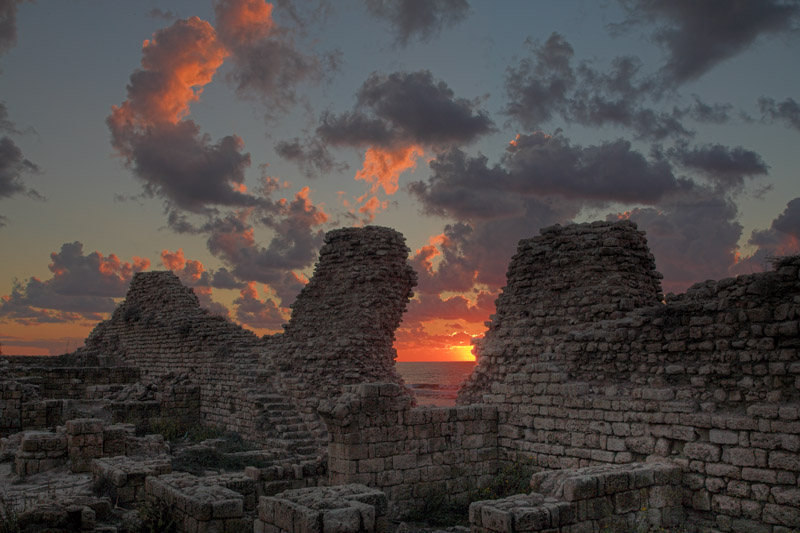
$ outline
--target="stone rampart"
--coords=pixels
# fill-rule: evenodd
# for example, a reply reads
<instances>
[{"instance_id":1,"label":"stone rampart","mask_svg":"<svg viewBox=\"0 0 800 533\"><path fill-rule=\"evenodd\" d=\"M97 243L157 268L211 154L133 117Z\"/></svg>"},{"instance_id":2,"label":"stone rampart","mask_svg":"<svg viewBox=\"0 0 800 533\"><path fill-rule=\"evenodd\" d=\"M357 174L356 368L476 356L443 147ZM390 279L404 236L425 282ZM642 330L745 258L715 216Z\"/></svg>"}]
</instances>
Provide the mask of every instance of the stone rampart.
<instances>
[{"instance_id":1,"label":"stone rampart","mask_svg":"<svg viewBox=\"0 0 800 533\"><path fill-rule=\"evenodd\" d=\"M491 406L479 406L444 408L412 408L410 400L402 394L399 386L389 383L374 383L347 387L343 395L320 406L320 412L328 426L331 440L328 446L328 463L329 481L333 484L361 483L384 491L390 500L391 514L397 515L434 494L446 494L451 497L465 499L468 493L492 477L498 470L497 428L496 409Z\"/></svg>"},{"instance_id":2,"label":"stone rampart","mask_svg":"<svg viewBox=\"0 0 800 533\"><path fill-rule=\"evenodd\" d=\"M194 408L194 389L150 399L159 402L161 412L177 412L185 417L199 416L203 423L236 432L265 446L289 448L299 454L317 454L327 441L326 428L316 413L317 402L338 395L345 384L379 381L403 383L394 368L394 333L416 282L414 273L407 263L408 249L401 234L384 227L338 229L327 234L313 277L295 301L291 318L282 334L261 338L223 318L201 309L197 297L170 272L136 273L125 300L108 320L99 324L76 353L59 357L60 367L41 364L32 368L33 359L10 358L5 374L38 385L40 398L85 399L117 398L121 385L138 379L155 383L173 374L186 375L199 393L198 408ZM28 428L22 421L20 392L9 392L0 409L15 414L8 430ZM115 420L135 415L143 406L116 403L111 406ZM151 405L143 413L152 414Z\"/></svg>"},{"instance_id":3,"label":"stone rampart","mask_svg":"<svg viewBox=\"0 0 800 533\"><path fill-rule=\"evenodd\" d=\"M277 370L275 383L290 393L297 402L309 423L318 434L324 434L324 428L314 416L319 401L338 396L345 385L367 382L381 382L404 383L395 368L394 335L416 282L416 274L407 263L408 249L402 234L387 228L369 226L365 228L343 228L327 233L313 276L292 305L292 316L283 333L271 339L264 360L266 366Z\"/></svg>"},{"instance_id":4,"label":"stone rampart","mask_svg":"<svg viewBox=\"0 0 800 533\"><path fill-rule=\"evenodd\" d=\"M681 470L669 463L593 466L575 470L555 470L534 475L531 481L533 492L496 500L475 502L469 507L471 533L561 532L565 533L593 531L634 532L676 530L683 525L684 515L680 486Z\"/></svg>"},{"instance_id":5,"label":"stone rampart","mask_svg":"<svg viewBox=\"0 0 800 533\"><path fill-rule=\"evenodd\" d=\"M480 363L459 395L459 404L482 403L497 406L500 459L530 457L542 468L557 469L669 459L683 468L683 499L692 520L727 531L734 527L800 527L800 492L797 488L800 466L800 360L797 353L800 312L799 260L785 259L776 271L698 284L682 295L662 300L644 237L630 222L585 224L544 229L539 237L521 242L485 337L476 349ZM573 257L578 249L586 261Z\"/></svg>"}]
</instances>

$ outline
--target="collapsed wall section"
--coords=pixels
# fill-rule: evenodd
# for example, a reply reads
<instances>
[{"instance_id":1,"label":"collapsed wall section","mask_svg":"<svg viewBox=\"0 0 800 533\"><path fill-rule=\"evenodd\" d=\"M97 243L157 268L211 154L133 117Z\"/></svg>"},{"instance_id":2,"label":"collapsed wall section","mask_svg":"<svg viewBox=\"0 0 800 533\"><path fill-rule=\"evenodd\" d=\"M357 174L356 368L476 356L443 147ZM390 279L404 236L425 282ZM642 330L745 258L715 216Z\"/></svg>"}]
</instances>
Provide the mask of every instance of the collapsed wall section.
<instances>
[{"instance_id":1,"label":"collapsed wall section","mask_svg":"<svg viewBox=\"0 0 800 533\"><path fill-rule=\"evenodd\" d=\"M558 225L542 229L539 236L521 241L509 267L507 284L496 301L496 309L484 337L475 348L478 364L470 378L459 393L459 403L475 403L506 380L506 376L519 372L524 366L538 361L538 354L549 352L558 337L574 330L577 325L591 323L599 320L621 318L633 309L656 304L661 300L660 274L655 270L655 261L647 246L645 237L631 221L603 222L565 226Z\"/></svg>"},{"instance_id":2,"label":"collapsed wall section","mask_svg":"<svg viewBox=\"0 0 800 533\"><path fill-rule=\"evenodd\" d=\"M685 294L659 302L658 275L647 262L631 262L631 257L648 257L643 238L632 224L594 224L544 230L539 238L522 242L509 270L509 281L498 301L497 314L478 349L479 365L459 395L459 404L485 403L498 408L498 445L501 459L508 460L523 456L545 469L574 468L609 463L670 460L682 468L682 498L692 521L717 529L775 532L800 527L800 362L798 355L800 315L800 260L791 257L778 262L777 271L697 284ZM619 232L629 235L633 251L602 238L586 239L587 234ZM578 250L593 260L575 261L561 255L561 249ZM567 274L573 285L562 284L562 268L580 270ZM628 277L618 276L617 256ZM604 272L612 272L610 284Z\"/></svg>"},{"instance_id":3,"label":"collapsed wall section","mask_svg":"<svg viewBox=\"0 0 800 533\"><path fill-rule=\"evenodd\" d=\"M369 226L363 228L343 228L327 233L313 276L292 305L291 319L282 335L272 338L264 357L265 366L279 369L278 379L307 413L315 413L318 401L339 396L344 385L368 382L404 383L395 368L396 351L393 347L395 333L416 284L416 274L407 262L408 250L403 235L388 228Z\"/></svg>"},{"instance_id":4,"label":"collapsed wall section","mask_svg":"<svg viewBox=\"0 0 800 533\"><path fill-rule=\"evenodd\" d=\"M407 263L408 249L400 232L372 226L331 231L326 237L313 278L298 296L284 333L263 338L201 308L195 293L170 272L135 273L126 298L107 321L100 323L70 360L96 365L121 365L140 369L143 381L162 381L176 375L198 385L200 393L200 417L205 423L239 433L252 440L312 452L327 443L327 432L315 409L319 400L339 395L344 384L379 381L403 383L394 367L394 335L417 278ZM47 389L51 381L40 383Z\"/></svg>"}]
</instances>

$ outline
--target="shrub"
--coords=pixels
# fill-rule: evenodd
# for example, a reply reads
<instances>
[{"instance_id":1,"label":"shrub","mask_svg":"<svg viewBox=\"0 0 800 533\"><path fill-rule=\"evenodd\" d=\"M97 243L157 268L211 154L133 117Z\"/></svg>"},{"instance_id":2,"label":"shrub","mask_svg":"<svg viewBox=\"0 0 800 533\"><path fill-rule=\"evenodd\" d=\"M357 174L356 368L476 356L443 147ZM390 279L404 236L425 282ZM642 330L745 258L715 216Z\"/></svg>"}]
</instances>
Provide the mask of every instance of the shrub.
<instances>
[{"instance_id":1,"label":"shrub","mask_svg":"<svg viewBox=\"0 0 800 533\"><path fill-rule=\"evenodd\" d=\"M0 533L18 533L22 531L18 513L17 510L13 504L0 495Z\"/></svg>"},{"instance_id":2,"label":"shrub","mask_svg":"<svg viewBox=\"0 0 800 533\"><path fill-rule=\"evenodd\" d=\"M148 500L137 509L142 520L131 529L131 533L177 533L178 529L178 525L173 516L170 507L165 502Z\"/></svg>"},{"instance_id":3,"label":"shrub","mask_svg":"<svg viewBox=\"0 0 800 533\"><path fill-rule=\"evenodd\" d=\"M173 470L187 472L196 475L201 475L208 470L219 470L232 471L243 470L247 465L262 468L272 464L260 456L249 456L231 455L214 448L204 447L196 447L185 451L174 458L172 464Z\"/></svg>"},{"instance_id":4,"label":"shrub","mask_svg":"<svg viewBox=\"0 0 800 533\"><path fill-rule=\"evenodd\" d=\"M478 501L500 499L514 495L530 492L530 479L533 473L533 463L528 460L522 460L517 462L506 465L487 483L469 492L466 502L453 501L446 493L439 491L432 491L425 495L421 503L413 507L404 519L414 522L423 522L435 526L458 525L468 525L469 504Z\"/></svg>"},{"instance_id":5,"label":"shrub","mask_svg":"<svg viewBox=\"0 0 800 533\"><path fill-rule=\"evenodd\" d=\"M518 462L512 463L507 465L485 485L471 492L469 498L471 502L485 500L492 500L499 499L518 494L526 493L530 492L530 479L534 472L532 462L528 460L523 460Z\"/></svg>"}]
</instances>

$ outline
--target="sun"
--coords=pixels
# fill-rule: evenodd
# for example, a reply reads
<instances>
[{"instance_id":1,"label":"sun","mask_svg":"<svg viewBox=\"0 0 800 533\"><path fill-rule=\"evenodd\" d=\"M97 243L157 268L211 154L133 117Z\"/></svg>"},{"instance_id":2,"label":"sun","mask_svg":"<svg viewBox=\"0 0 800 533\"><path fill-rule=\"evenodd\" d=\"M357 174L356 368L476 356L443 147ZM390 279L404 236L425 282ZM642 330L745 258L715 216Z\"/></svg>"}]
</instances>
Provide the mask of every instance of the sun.
<instances>
[{"instance_id":1,"label":"sun","mask_svg":"<svg viewBox=\"0 0 800 533\"><path fill-rule=\"evenodd\" d=\"M474 361L475 357L472 353L472 346L453 345L448 348L453 356L453 361Z\"/></svg>"}]
</instances>

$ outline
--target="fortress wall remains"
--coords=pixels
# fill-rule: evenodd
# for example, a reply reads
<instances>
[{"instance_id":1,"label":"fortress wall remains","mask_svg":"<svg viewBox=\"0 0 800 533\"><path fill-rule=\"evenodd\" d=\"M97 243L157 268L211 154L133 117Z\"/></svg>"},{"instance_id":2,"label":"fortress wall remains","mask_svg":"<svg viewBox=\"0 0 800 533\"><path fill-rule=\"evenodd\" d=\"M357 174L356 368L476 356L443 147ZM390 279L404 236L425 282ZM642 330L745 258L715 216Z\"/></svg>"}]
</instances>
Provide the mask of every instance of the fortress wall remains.
<instances>
[{"instance_id":1,"label":"fortress wall remains","mask_svg":"<svg viewBox=\"0 0 800 533\"><path fill-rule=\"evenodd\" d=\"M329 482L335 484L359 483L382 490L389 498L391 515L401 514L422 501L444 494L452 498L466 498L468 492L488 481L498 472L497 409L493 406L469 406L446 408L412 408L412 402L396 383L371 383L348 386L340 397L320 404L320 412L329 428L328 462Z\"/></svg>"},{"instance_id":2,"label":"fortress wall remains","mask_svg":"<svg viewBox=\"0 0 800 533\"><path fill-rule=\"evenodd\" d=\"M723 530L751 527L766 531L782 531L779 527L800 527L800 369L798 326L800 315L800 260L788 259L779 264L777 271L697 284L685 294L659 303L658 275L646 260L646 240L632 223L622 222L549 228L532 240L523 241L509 268L508 283L498 300L497 313L477 351L480 363L459 395L459 404L484 403L497 406L500 459L528 457L544 469L573 468L606 463L671 460L683 468L683 501L693 520L709 523ZM572 255L578 250L597 261L580 261Z\"/></svg>"},{"instance_id":3,"label":"fortress wall remains","mask_svg":"<svg viewBox=\"0 0 800 533\"><path fill-rule=\"evenodd\" d=\"M409 250L401 233L388 228L369 226L365 228L345 228L332 231L327 234L311 279L301 292L292 306L291 319L282 335L275 336L265 353L265 365L279 369L277 382L290 392L305 414L314 413L319 401L337 396L345 385L369 382L404 383L395 368L396 351L393 347L395 333L416 284L416 274L407 262Z\"/></svg>"},{"instance_id":4,"label":"fortress wall remains","mask_svg":"<svg viewBox=\"0 0 800 533\"><path fill-rule=\"evenodd\" d=\"M345 384L378 381L403 383L394 368L394 334L417 278L407 262L408 249L401 234L388 228L370 227L336 230L327 234L314 275L293 304L292 317L282 334L261 338L224 318L201 309L196 295L170 272L136 273L125 299L108 320L98 324L79 351L59 358L74 363L76 368L49 368L33 379L29 361L13 361L4 365L42 386L42 395L69 398L103 397L105 380L128 382L127 372L141 372L142 381L157 381L184 374L200 389L199 414L204 423L236 432L258 442L312 452L327 443L327 430L316 412L318 401L338 395ZM82 376L90 378L84 385L75 381ZM96 371L88 368L99 363L104 366Z\"/></svg>"}]
</instances>

